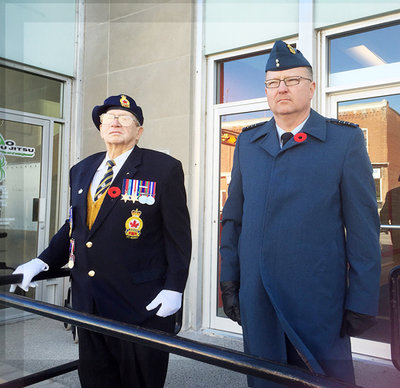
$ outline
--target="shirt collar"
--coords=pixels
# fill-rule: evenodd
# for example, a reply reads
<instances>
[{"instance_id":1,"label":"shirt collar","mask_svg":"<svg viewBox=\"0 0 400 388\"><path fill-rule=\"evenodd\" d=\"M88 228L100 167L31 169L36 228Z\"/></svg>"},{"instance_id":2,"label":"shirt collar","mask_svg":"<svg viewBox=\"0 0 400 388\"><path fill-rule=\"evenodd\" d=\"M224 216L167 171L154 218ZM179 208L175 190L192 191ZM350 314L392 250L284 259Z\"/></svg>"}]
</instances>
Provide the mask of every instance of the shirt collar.
<instances>
[{"instance_id":1,"label":"shirt collar","mask_svg":"<svg viewBox=\"0 0 400 388\"><path fill-rule=\"evenodd\" d=\"M133 151L134 147L132 147L132 148L120 155L114 159L113 159L115 163L115 167L119 170L125 162L129 156L132 151ZM98 170L104 169L106 165L106 162L111 159L108 153L107 153L103 161L98 168Z\"/></svg>"},{"instance_id":2,"label":"shirt collar","mask_svg":"<svg viewBox=\"0 0 400 388\"><path fill-rule=\"evenodd\" d=\"M291 131L292 134L295 135L301 131L306 122L310 116L310 114L309 114L304 121ZM276 124L276 122L275 121L276 128L279 141L280 145L282 145L281 137L283 133L287 132L284 130Z\"/></svg>"}]
</instances>

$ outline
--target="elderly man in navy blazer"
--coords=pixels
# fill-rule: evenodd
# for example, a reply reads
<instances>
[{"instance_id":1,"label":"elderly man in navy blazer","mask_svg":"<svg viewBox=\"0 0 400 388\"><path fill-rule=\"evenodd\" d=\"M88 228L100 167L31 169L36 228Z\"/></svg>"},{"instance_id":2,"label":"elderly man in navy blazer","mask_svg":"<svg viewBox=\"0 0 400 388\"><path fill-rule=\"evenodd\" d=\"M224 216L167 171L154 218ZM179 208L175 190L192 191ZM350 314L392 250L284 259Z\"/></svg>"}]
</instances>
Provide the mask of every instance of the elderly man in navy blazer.
<instances>
[{"instance_id":1,"label":"elderly man in navy blazer","mask_svg":"<svg viewBox=\"0 0 400 388\"><path fill-rule=\"evenodd\" d=\"M310 108L315 88L311 66L300 51L282 41L276 41L266 65L265 89L269 106L275 117L269 121L244 128L236 144L228 199L223 210L221 245L221 286L224 310L229 317L243 326L245 351L257 356L302 367L314 372L324 374L354 383L354 374L351 355L350 336L359 334L372 325L378 308L380 265L379 222L372 170L362 131L357 125L323 117ZM275 386L263 379L248 378L249 385L256 387Z\"/></svg>"},{"instance_id":2,"label":"elderly man in navy blazer","mask_svg":"<svg viewBox=\"0 0 400 388\"><path fill-rule=\"evenodd\" d=\"M65 224L51 240L49 247L36 258L18 267L14 273L24 273L23 281L20 287L27 290L33 277L42 270L61 267L67 263L71 269L72 287L72 304L74 309L112 319L172 333L175 326L175 314L181 307L183 291L187 280L191 249L190 221L187 208L182 167L179 161L163 153L139 148L137 143L143 132L143 112L132 98L126 95L109 96L103 104L94 108L92 114L93 121L106 145L107 151L91 155L76 165L70 170L71 204L69 218ZM79 376L83 387L132 387L155 388L164 386L168 363L168 353L79 328Z\"/></svg>"}]
</instances>

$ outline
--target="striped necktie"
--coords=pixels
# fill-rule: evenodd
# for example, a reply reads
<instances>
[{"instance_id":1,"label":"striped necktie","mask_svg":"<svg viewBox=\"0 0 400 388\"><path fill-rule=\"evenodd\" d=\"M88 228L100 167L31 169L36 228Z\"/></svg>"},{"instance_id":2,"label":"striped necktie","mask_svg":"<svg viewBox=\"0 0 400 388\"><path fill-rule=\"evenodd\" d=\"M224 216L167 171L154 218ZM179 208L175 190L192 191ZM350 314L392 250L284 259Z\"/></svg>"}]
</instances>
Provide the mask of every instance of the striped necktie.
<instances>
[{"instance_id":1,"label":"striped necktie","mask_svg":"<svg viewBox=\"0 0 400 388\"><path fill-rule=\"evenodd\" d=\"M113 177L113 171L112 169L114 165L115 167L115 162L112 160L108 160L106 164L108 165L107 170L99 185L97 189L94 197L94 201L97 201L100 196L110 187Z\"/></svg>"}]
</instances>

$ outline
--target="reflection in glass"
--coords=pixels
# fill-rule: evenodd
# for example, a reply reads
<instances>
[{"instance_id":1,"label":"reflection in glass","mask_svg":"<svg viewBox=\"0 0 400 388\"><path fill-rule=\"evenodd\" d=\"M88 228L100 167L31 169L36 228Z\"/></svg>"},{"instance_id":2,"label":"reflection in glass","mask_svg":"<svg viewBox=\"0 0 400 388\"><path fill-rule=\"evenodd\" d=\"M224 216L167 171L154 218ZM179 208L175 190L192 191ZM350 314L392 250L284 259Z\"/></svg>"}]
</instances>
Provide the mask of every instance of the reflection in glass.
<instances>
[{"instance_id":1,"label":"reflection in glass","mask_svg":"<svg viewBox=\"0 0 400 388\"><path fill-rule=\"evenodd\" d=\"M257 123L267 121L272 118L272 112L268 110L269 111L262 111L250 112L220 116L220 132L221 136L220 157L220 179L219 214L219 223L220 221L219 238L220 238L222 215L222 210L227 199L228 193L228 188L230 183L232 166L233 166L233 156L237 138L244 127ZM222 305L221 292L219 287L220 269L220 257L218 254L218 291L217 312L217 316L225 317Z\"/></svg>"},{"instance_id":2,"label":"reflection in glass","mask_svg":"<svg viewBox=\"0 0 400 388\"><path fill-rule=\"evenodd\" d=\"M384 80L398 75L400 67L400 46L398 43L398 37L400 34L400 25L396 24L377 29L370 30L337 37L329 40L329 85L332 86L344 85L348 83L364 82L368 80Z\"/></svg>"},{"instance_id":3,"label":"reflection in glass","mask_svg":"<svg viewBox=\"0 0 400 388\"><path fill-rule=\"evenodd\" d=\"M0 259L7 267L14 268L37 255L37 245L38 225L34 199L40 197L41 164L42 152L42 127L40 126L4 120L0 120L0 142L5 144L1 145L0 160L0 240ZM12 143L24 149L20 152L16 152L13 148ZM10 274L11 270L0 270L0 275ZM33 297L34 292L31 288L28 293L23 294ZM2 287L2 292L9 287ZM18 287L18 292L23 293Z\"/></svg>"},{"instance_id":4,"label":"reflection in glass","mask_svg":"<svg viewBox=\"0 0 400 388\"><path fill-rule=\"evenodd\" d=\"M265 96L264 86L265 78L264 72L266 63L269 56L266 51L255 55L251 55L222 61L218 63L218 79L217 83L218 87L217 103L224 103L259 98Z\"/></svg>"},{"instance_id":5,"label":"reflection in glass","mask_svg":"<svg viewBox=\"0 0 400 388\"><path fill-rule=\"evenodd\" d=\"M63 114L62 109L62 82L56 80L1 66L0 67L0 80L2 80L2 86L3 90L0 94L0 107L24 112L28 112L46 116L61 118Z\"/></svg>"},{"instance_id":6,"label":"reflection in glass","mask_svg":"<svg viewBox=\"0 0 400 388\"><path fill-rule=\"evenodd\" d=\"M400 225L400 155L399 151L400 143L400 94L341 102L338 105L338 119L357 123L363 130L369 155L373 168L373 173L377 194L378 209L380 213L381 224L388 225ZM382 254L380 300L378 324L362 336L364 338L376 341L390 343L389 302L389 292L388 275L393 266L400 264L400 229L382 229L380 239Z\"/></svg>"}]
</instances>

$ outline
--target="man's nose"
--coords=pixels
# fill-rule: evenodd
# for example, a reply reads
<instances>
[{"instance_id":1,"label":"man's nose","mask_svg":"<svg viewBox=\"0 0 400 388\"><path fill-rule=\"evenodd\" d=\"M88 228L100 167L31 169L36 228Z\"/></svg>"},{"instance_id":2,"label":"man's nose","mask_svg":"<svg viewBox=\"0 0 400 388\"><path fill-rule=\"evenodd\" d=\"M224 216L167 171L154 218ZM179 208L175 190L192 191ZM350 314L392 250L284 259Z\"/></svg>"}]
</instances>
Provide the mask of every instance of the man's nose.
<instances>
[{"instance_id":1,"label":"man's nose","mask_svg":"<svg viewBox=\"0 0 400 388\"><path fill-rule=\"evenodd\" d=\"M278 89L279 92L283 91L287 91L288 89L288 88L285 83L284 80L280 80L279 84Z\"/></svg>"}]
</instances>

